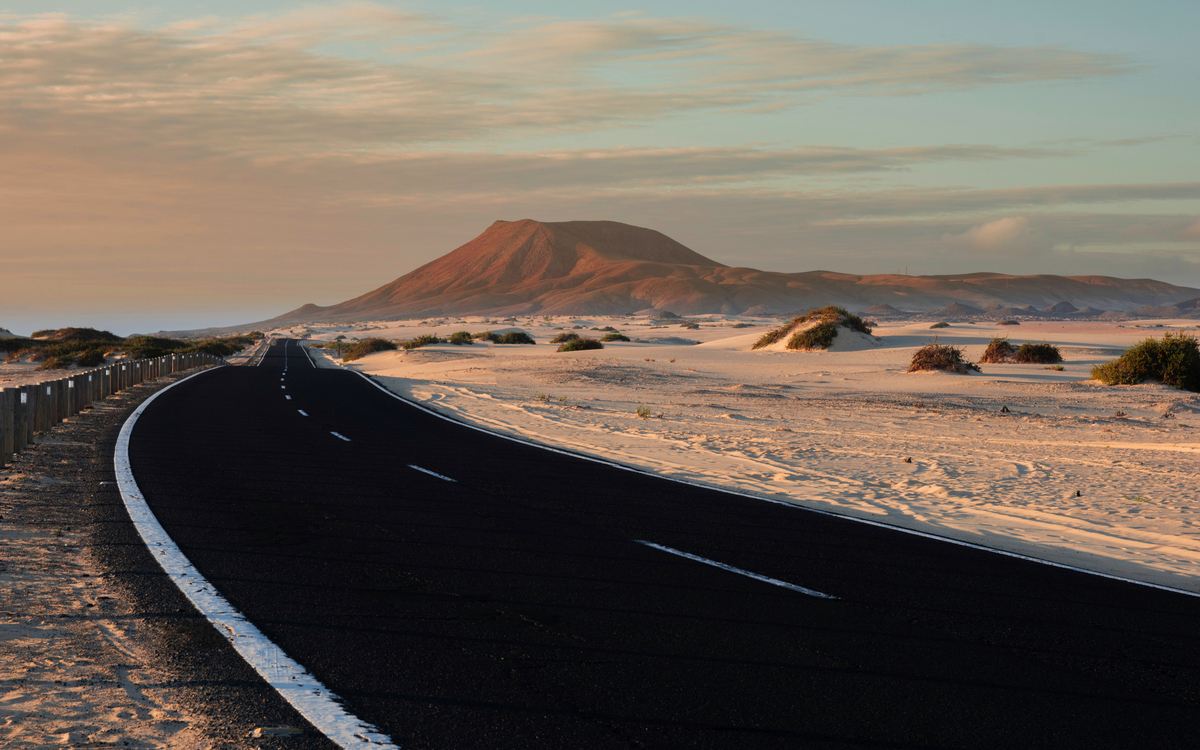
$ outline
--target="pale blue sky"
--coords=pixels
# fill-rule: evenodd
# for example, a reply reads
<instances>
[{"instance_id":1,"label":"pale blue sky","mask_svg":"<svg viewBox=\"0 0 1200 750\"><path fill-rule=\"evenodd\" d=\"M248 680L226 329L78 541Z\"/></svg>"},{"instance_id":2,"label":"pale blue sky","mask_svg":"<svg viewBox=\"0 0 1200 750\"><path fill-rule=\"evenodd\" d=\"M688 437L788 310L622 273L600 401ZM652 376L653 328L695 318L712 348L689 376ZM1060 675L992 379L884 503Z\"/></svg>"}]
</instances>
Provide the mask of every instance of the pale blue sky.
<instances>
[{"instance_id":1,"label":"pale blue sky","mask_svg":"<svg viewBox=\"0 0 1200 750\"><path fill-rule=\"evenodd\" d=\"M1200 58L1196 50L1200 3L1006 3L782 2L506 3L58 2L0 2L0 165L14 179L0 204L0 259L21 292L0 301L0 325L16 329L88 322L126 329L232 322L273 315L306 302L333 303L376 287L471 239L495 219L611 219L656 228L721 262L780 270L941 273L980 271L1147 276L1200 287Z\"/></svg>"}]
</instances>

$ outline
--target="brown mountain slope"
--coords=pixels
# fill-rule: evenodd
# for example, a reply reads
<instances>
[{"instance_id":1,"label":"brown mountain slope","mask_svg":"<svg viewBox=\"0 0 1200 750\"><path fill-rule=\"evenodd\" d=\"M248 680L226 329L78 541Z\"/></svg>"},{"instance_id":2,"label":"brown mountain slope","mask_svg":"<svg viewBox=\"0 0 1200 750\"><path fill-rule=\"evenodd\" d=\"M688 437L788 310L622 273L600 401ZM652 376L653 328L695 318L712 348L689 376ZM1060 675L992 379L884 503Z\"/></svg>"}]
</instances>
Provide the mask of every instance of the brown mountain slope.
<instances>
[{"instance_id":1,"label":"brown mountain slope","mask_svg":"<svg viewBox=\"0 0 1200 750\"><path fill-rule=\"evenodd\" d=\"M684 313L777 313L833 303L855 310L886 303L902 310L928 310L954 304L1046 307L1064 301L1080 307L1126 310L1146 304L1168 305L1197 296L1199 291L1147 279L1129 280L1095 276L1020 276L986 273L951 276L852 275L829 272L780 273L725 266L695 252L656 231L608 221L546 223L526 220L511 222L497 221L478 237L450 253L360 297L329 307L307 305L261 325L435 316L455 314L616 314L655 308Z\"/></svg>"}]
</instances>

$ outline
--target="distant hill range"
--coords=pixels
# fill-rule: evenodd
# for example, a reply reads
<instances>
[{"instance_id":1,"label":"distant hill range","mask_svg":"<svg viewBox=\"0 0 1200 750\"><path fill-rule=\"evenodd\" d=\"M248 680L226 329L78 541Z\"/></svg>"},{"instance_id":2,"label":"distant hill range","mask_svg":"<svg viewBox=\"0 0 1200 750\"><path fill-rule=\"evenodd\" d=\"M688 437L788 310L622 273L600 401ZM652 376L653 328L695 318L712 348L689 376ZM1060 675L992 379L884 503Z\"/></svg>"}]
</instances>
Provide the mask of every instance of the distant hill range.
<instances>
[{"instance_id":1,"label":"distant hill range","mask_svg":"<svg viewBox=\"0 0 1200 750\"><path fill-rule=\"evenodd\" d=\"M1196 311L1200 290L1147 279L1122 279L1100 276L1020 276L992 273L928 276L844 274L826 271L782 273L722 265L656 231L611 221L540 222L498 221L465 245L367 294L327 307L308 304L270 320L233 328L270 327L319 322L345 322L474 314L505 316L526 314L583 315L622 314L665 309L684 315L710 313L762 315L783 314L831 304L881 317L901 317L919 310L930 316L991 318L1005 315L1075 317L1081 307L1091 314L1142 309Z\"/></svg>"}]
</instances>

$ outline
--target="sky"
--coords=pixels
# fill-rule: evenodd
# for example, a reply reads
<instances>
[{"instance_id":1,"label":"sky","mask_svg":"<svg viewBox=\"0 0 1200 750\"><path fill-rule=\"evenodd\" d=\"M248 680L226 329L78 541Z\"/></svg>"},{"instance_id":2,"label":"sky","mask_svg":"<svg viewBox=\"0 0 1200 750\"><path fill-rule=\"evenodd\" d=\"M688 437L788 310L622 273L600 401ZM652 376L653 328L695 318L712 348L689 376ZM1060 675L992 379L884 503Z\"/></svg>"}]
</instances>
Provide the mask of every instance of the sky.
<instances>
[{"instance_id":1,"label":"sky","mask_svg":"<svg viewBox=\"0 0 1200 750\"><path fill-rule=\"evenodd\" d=\"M496 220L613 220L656 229L720 263L782 271L936 274L980 272L1147 277L1200 288L1200 3L1083 1L979 3L866 1L614 2L278 2L273 0L124 2L0 0L0 326L27 335L32 329L84 324L127 333L241 323L268 318L308 303L331 305L376 288L471 240Z\"/></svg>"}]
</instances>

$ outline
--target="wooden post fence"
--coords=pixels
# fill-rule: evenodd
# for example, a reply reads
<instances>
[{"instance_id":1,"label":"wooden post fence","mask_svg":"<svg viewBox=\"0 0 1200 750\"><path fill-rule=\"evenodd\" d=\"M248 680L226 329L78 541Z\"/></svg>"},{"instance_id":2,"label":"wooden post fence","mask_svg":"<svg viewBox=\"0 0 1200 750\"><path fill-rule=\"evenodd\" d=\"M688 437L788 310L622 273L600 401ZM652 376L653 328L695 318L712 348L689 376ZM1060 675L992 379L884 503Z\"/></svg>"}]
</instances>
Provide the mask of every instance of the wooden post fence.
<instances>
[{"instance_id":1,"label":"wooden post fence","mask_svg":"<svg viewBox=\"0 0 1200 750\"><path fill-rule=\"evenodd\" d=\"M14 456L34 441L35 434L47 432L54 426L114 394L146 381L198 367L225 364L224 359L214 355L195 353L171 355L147 360L127 361L76 373L70 376L32 385L0 389L0 467L11 464Z\"/></svg>"}]
</instances>

